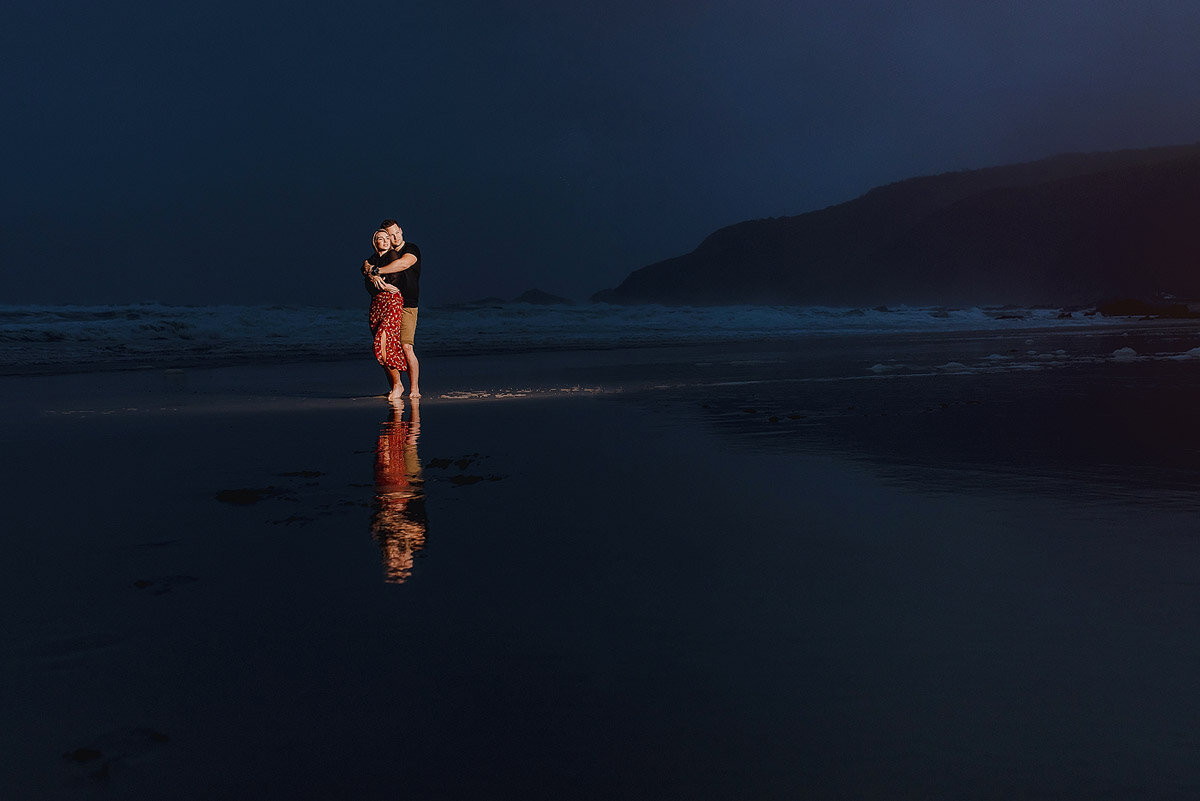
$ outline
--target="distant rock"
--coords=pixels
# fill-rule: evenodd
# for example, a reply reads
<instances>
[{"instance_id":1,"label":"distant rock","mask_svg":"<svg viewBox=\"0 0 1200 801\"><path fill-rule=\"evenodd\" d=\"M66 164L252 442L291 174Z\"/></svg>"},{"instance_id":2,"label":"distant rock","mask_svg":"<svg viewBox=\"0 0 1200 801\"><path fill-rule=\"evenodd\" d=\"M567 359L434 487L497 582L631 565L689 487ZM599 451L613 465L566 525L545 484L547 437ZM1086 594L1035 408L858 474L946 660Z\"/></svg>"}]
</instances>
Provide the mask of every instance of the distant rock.
<instances>
[{"instance_id":1,"label":"distant rock","mask_svg":"<svg viewBox=\"0 0 1200 801\"><path fill-rule=\"evenodd\" d=\"M499 306L504 305L506 301L498 297L490 296L488 297L444 305L442 308L449 309L467 309L485 307Z\"/></svg>"},{"instance_id":2,"label":"distant rock","mask_svg":"<svg viewBox=\"0 0 1200 801\"><path fill-rule=\"evenodd\" d=\"M1121 299L1098 304L1096 310L1103 316L1111 317L1118 316L1156 317L1180 319L1195 319L1200 318L1200 312L1193 311L1188 304L1180 303L1156 303L1133 299Z\"/></svg>"},{"instance_id":3,"label":"distant rock","mask_svg":"<svg viewBox=\"0 0 1200 801\"><path fill-rule=\"evenodd\" d=\"M592 295L593 302L710 305L751 303L847 306L948 305L1092 306L1108 298L1200 297L1200 143L1186 146L1058 156L1036 162L914 178L874 189L855 200L802 215L742 222L713 232L694 251L633 271L619 286Z\"/></svg>"},{"instance_id":4,"label":"distant rock","mask_svg":"<svg viewBox=\"0 0 1200 801\"><path fill-rule=\"evenodd\" d=\"M511 302L518 303L527 303L537 305L574 305L575 302L570 299L550 294L537 289L530 289L515 298Z\"/></svg>"},{"instance_id":5,"label":"distant rock","mask_svg":"<svg viewBox=\"0 0 1200 801\"><path fill-rule=\"evenodd\" d=\"M530 289L515 298L508 300L493 296L445 305L439 308L455 310L460 309L475 309L505 306L512 303L524 303L536 305L575 305L575 300L550 294L537 289Z\"/></svg>"},{"instance_id":6,"label":"distant rock","mask_svg":"<svg viewBox=\"0 0 1200 801\"><path fill-rule=\"evenodd\" d=\"M1112 354L1113 360L1126 362L1131 361L1135 361L1139 358L1139 354L1135 349L1128 347L1124 347L1114 351Z\"/></svg>"}]
</instances>

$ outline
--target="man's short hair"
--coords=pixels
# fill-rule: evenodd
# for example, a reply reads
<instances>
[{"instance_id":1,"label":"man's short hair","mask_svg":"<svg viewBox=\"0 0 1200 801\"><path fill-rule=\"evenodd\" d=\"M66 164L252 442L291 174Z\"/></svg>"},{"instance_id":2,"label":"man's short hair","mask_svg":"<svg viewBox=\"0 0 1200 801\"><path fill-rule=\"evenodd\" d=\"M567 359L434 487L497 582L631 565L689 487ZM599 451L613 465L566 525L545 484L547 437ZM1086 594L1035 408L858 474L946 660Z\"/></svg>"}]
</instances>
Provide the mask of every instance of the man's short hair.
<instances>
[{"instance_id":1,"label":"man's short hair","mask_svg":"<svg viewBox=\"0 0 1200 801\"><path fill-rule=\"evenodd\" d=\"M389 227L394 225L400 227L397 221L393 219L386 219L381 222L379 229L385 229Z\"/></svg>"}]
</instances>

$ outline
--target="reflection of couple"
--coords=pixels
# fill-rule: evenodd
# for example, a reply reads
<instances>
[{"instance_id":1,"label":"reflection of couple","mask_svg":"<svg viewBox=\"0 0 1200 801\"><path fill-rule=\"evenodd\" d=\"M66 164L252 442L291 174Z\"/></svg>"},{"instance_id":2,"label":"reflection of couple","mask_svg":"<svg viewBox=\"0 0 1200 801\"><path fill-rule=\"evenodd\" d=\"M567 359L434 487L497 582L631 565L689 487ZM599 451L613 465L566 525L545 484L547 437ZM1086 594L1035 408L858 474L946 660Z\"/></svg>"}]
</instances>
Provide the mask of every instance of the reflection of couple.
<instances>
[{"instance_id":1,"label":"reflection of couple","mask_svg":"<svg viewBox=\"0 0 1200 801\"><path fill-rule=\"evenodd\" d=\"M381 548L386 582L402 583L411 576L415 553L424 546L427 524L421 465L417 454L417 443L419 432L419 400L413 400L410 421L403 421L401 404L393 402L390 420L382 425L376 448L375 471L375 509L371 521L371 532Z\"/></svg>"},{"instance_id":2,"label":"reflection of couple","mask_svg":"<svg viewBox=\"0 0 1200 801\"><path fill-rule=\"evenodd\" d=\"M404 395L399 373L407 371L410 376L409 397L420 398L418 383L419 366L414 347L418 307L421 255L418 246L404 241L402 229L395 220L388 219L383 221L371 239L375 253L364 262L362 268L366 288L372 297L369 315L369 321L374 339L374 354L387 375L390 389L388 397L394 400Z\"/></svg>"}]
</instances>

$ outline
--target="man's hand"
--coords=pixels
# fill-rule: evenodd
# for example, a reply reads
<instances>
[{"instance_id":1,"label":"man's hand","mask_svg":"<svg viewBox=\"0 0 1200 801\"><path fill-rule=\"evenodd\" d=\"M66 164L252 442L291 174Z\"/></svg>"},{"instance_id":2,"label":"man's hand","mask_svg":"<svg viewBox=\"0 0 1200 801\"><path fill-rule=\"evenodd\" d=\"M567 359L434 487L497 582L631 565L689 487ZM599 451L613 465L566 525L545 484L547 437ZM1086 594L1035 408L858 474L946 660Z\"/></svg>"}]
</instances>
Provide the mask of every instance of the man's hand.
<instances>
[{"instance_id":1,"label":"man's hand","mask_svg":"<svg viewBox=\"0 0 1200 801\"><path fill-rule=\"evenodd\" d=\"M362 271L364 276L371 274L371 265L368 259L363 261Z\"/></svg>"}]
</instances>

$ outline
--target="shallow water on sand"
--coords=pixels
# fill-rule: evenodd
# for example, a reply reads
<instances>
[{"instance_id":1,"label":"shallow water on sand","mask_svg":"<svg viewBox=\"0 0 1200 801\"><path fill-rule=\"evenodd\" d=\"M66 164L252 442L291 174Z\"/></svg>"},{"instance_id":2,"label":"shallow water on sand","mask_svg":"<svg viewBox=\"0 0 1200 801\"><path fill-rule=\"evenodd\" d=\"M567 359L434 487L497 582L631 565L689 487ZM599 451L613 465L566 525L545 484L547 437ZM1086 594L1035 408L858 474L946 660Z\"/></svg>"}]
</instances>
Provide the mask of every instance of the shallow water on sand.
<instances>
[{"instance_id":1,"label":"shallow water on sand","mask_svg":"<svg viewBox=\"0 0 1200 801\"><path fill-rule=\"evenodd\" d=\"M146 393L117 402L64 398L4 437L10 525L0 553L3 620L4 797L569 798L1186 798L1200 788L1197 609L1200 603L1191 427L1168 410L1194 392L1186 362L1099 362L1030 371L925 372L887 379L868 369L888 354L882 347L834 352L676 350L578 357L564 364L480 361L412 413L359 397L340 371L312 373L272 408L244 376L204 383L220 401L178 390L152 414L113 411L151 406ZM605 390L587 395L533 391L581 385L584 373ZM945 350L908 348L908 361L950 362ZM453 400L452 393L478 390L494 400Z\"/></svg>"}]
</instances>

